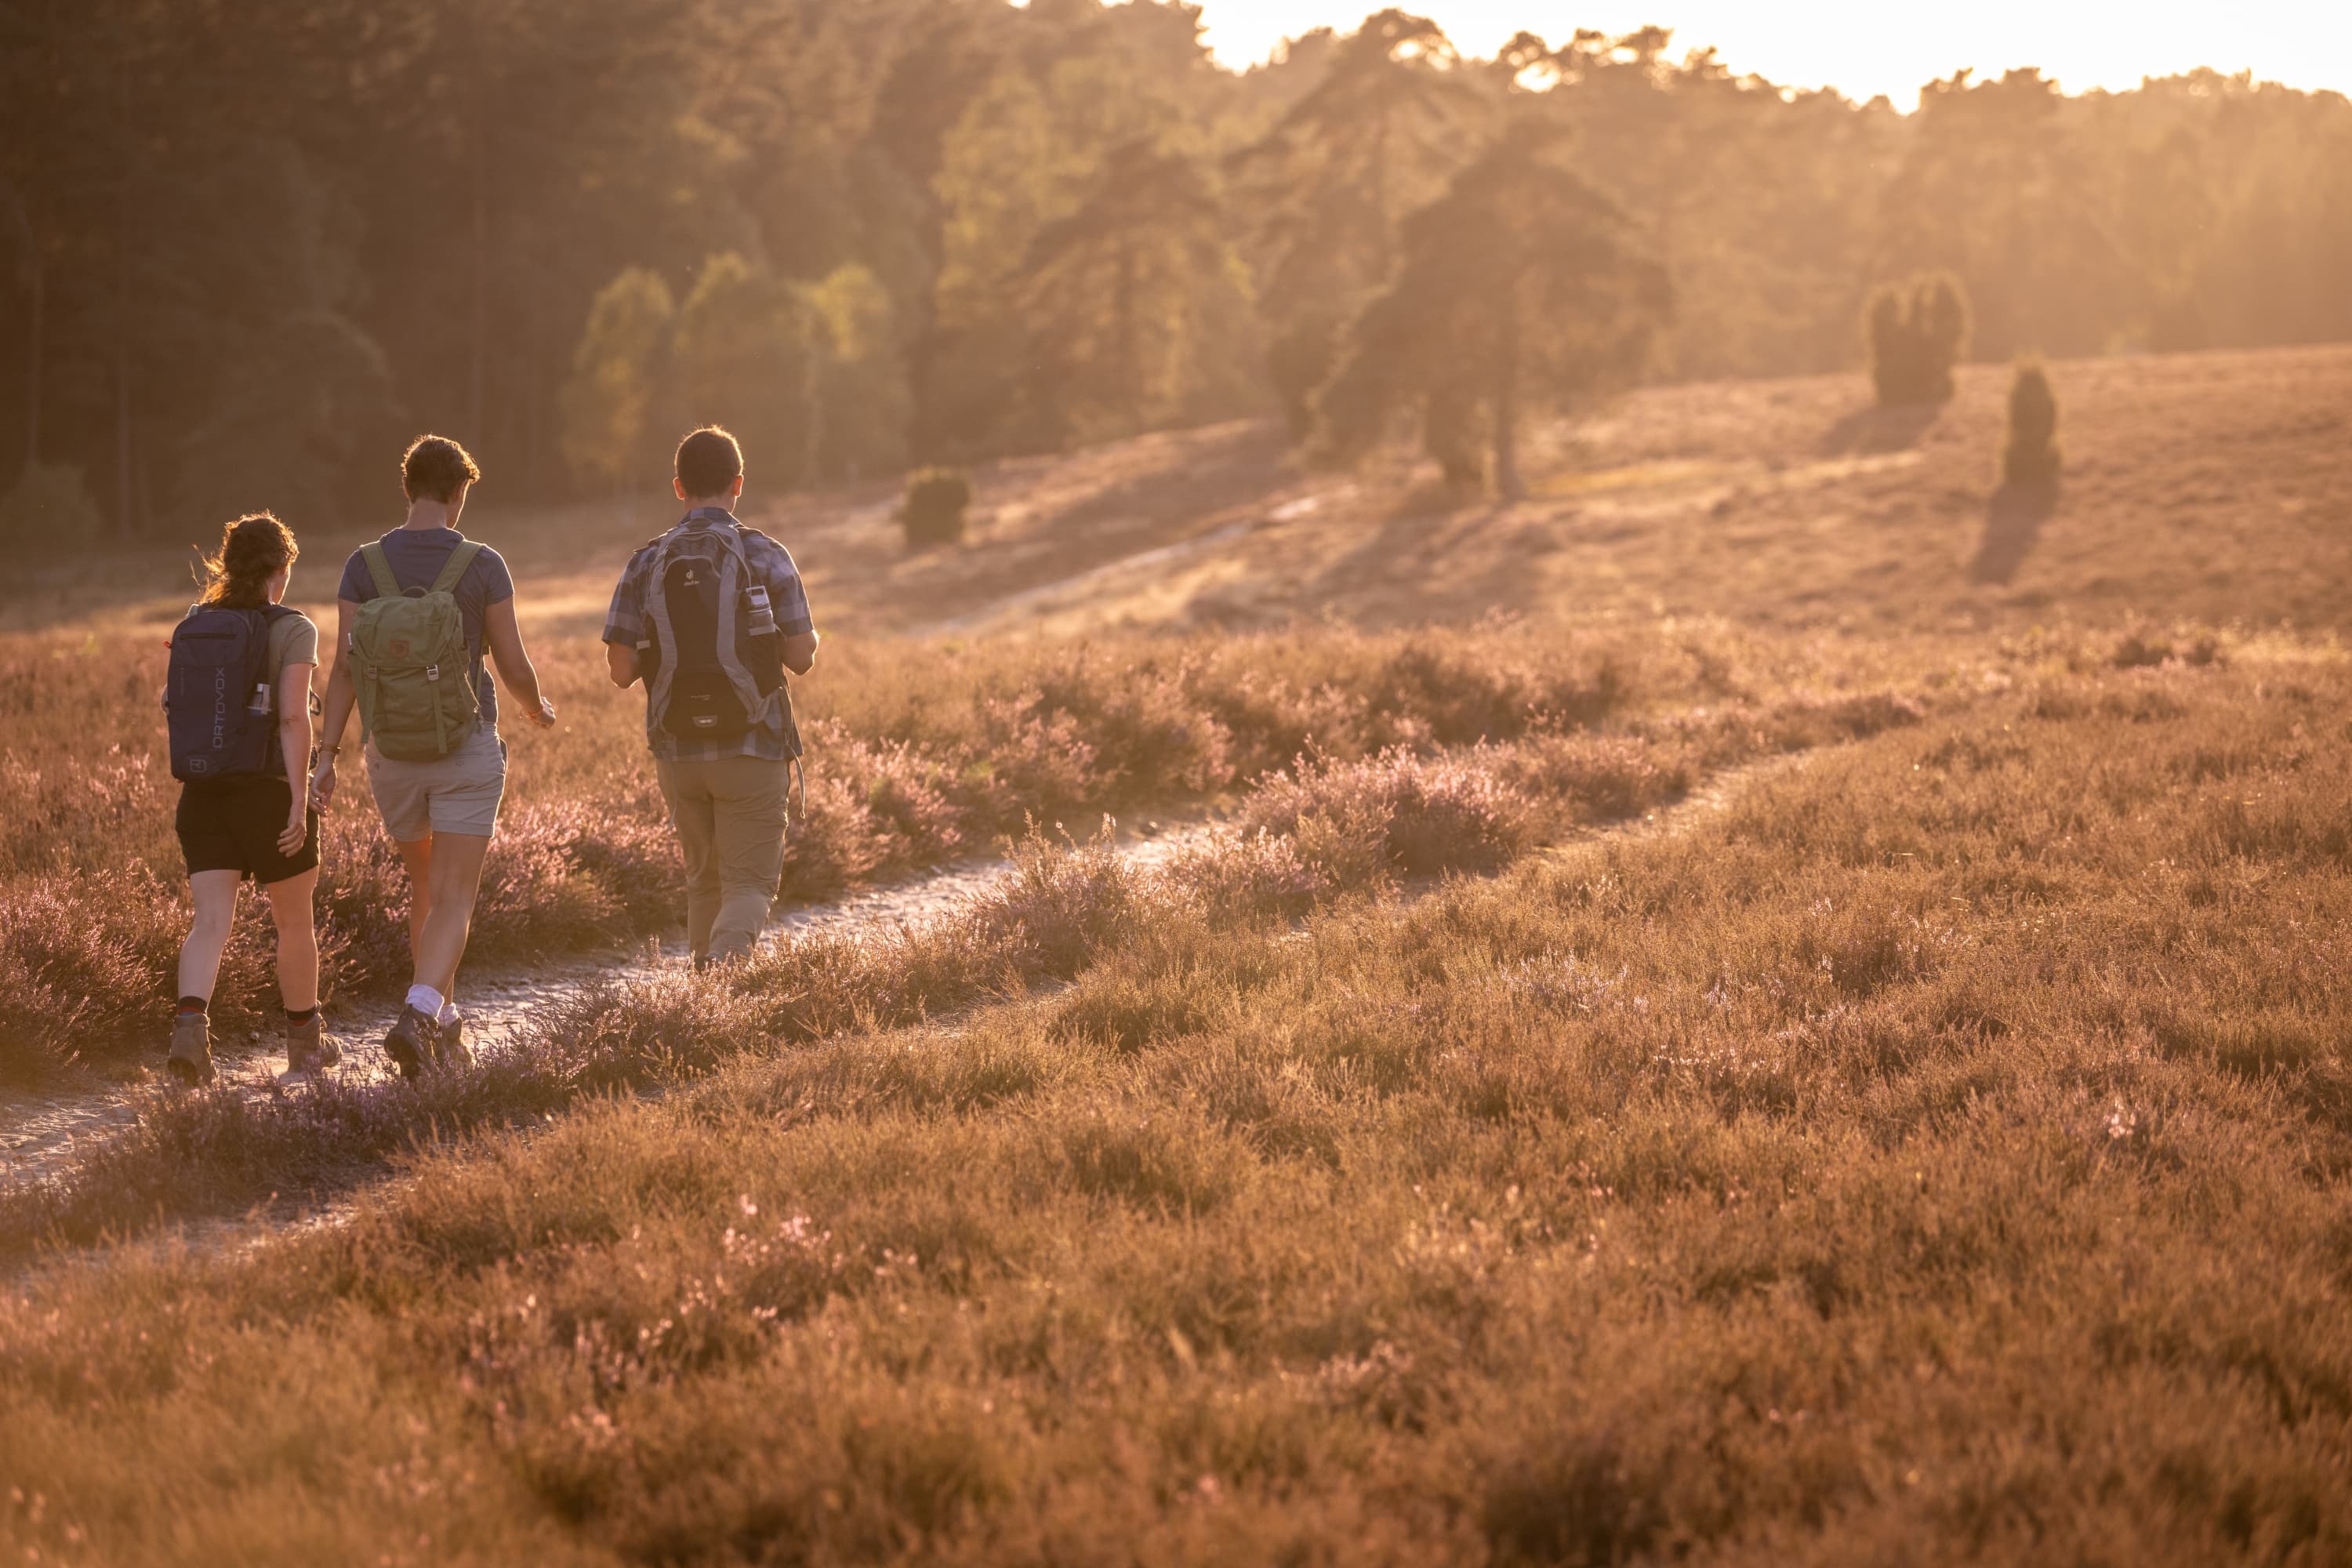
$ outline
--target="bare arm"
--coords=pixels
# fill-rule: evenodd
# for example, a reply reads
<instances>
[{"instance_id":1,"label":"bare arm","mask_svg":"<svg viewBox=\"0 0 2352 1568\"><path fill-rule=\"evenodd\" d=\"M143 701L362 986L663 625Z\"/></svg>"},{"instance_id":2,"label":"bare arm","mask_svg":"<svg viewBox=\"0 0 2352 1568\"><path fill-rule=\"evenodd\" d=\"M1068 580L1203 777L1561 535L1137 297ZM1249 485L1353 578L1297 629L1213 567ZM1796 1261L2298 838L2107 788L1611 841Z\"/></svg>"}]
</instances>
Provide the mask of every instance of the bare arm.
<instances>
[{"instance_id":1,"label":"bare arm","mask_svg":"<svg viewBox=\"0 0 2352 1568\"><path fill-rule=\"evenodd\" d=\"M279 742L288 781L302 781L309 775L313 731L310 700L314 663L289 663L283 667L278 696ZM292 792L289 820L278 842L280 852L290 856L300 849L308 836L307 810L310 800L307 791Z\"/></svg>"},{"instance_id":2,"label":"bare arm","mask_svg":"<svg viewBox=\"0 0 2352 1568\"><path fill-rule=\"evenodd\" d=\"M323 711L318 738L320 749L316 765L310 770L310 802L324 811L330 804L336 785L336 758L356 700L355 679L350 666L349 645L351 628L360 610L359 602L339 598L331 662L323 692ZM307 700L302 705L306 730L309 724ZM289 779L299 775L289 771Z\"/></svg>"},{"instance_id":3,"label":"bare arm","mask_svg":"<svg viewBox=\"0 0 2352 1568\"><path fill-rule=\"evenodd\" d=\"M819 635L812 630L806 633L793 635L785 639L782 651L782 658L785 667L794 675L806 676L813 669L820 642Z\"/></svg>"},{"instance_id":4,"label":"bare arm","mask_svg":"<svg viewBox=\"0 0 2352 1568\"><path fill-rule=\"evenodd\" d=\"M616 688L626 689L637 681L641 674L639 654L635 647L621 643L607 643L608 669L612 681Z\"/></svg>"},{"instance_id":5,"label":"bare arm","mask_svg":"<svg viewBox=\"0 0 2352 1568\"><path fill-rule=\"evenodd\" d=\"M331 662L323 692L323 708L319 742L330 753L339 748L356 701L356 689L348 654L351 630L360 610L359 602L339 598Z\"/></svg>"},{"instance_id":6,"label":"bare arm","mask_svg":"<svg viewBox=\"0 0 2352 1568\"><path fill-rule=\"evenodd\" d=\"M488 606L484 614L483 629L485 647L502 683L512 695L525 705L528 717L544 728L554 724L553 708L542 696L537 673L523 644L512 596Z\"/></svg>"}]
</instances>

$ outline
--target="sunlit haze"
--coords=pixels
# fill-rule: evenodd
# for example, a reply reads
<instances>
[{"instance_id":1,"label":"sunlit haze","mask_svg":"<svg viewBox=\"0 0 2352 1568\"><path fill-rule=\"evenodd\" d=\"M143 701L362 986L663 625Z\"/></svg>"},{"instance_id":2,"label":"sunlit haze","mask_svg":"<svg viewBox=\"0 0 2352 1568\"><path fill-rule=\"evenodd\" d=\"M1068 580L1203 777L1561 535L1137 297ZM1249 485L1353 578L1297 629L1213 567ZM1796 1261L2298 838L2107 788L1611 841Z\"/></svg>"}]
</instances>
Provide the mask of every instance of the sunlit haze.
<instances>
[{"instance_id":1,"label":"sunlit haze","mask_svg":"<svg viewBox=\"0 0 2352 1568\"><path fill-rule=\"evenodd\" d=\"M1683 0L1672 5L1608 3L1563 5L1552 0L1422 0L1407 8L1433 17L1469 53L1487 54L1523 28L1559 43L1579 26L1621 34L1653 22L1675 29L1675 49L1715 46L1731 68L1796 87L1832 86L1859 100L1884 93L1900 108L1910 109L1921 84L1967 66L1984 77L2017 66L2038 66L2071 91L2133 87L2142 79L2210 66L2306 89L2352 89L2352 5L2318 5L2289 0L2252 0L2226 10L2174 0L2102 5L1993 0L1964 8L1892 7L1862 0L1810 0L1769 7L1746 0ZM1319 26L1351 29L1366 13L1366 5L1327 0L1204 0L1209 41L1222 60L1237 67L1265 58L1283 39Z\"/></svg>"}]
</instances>

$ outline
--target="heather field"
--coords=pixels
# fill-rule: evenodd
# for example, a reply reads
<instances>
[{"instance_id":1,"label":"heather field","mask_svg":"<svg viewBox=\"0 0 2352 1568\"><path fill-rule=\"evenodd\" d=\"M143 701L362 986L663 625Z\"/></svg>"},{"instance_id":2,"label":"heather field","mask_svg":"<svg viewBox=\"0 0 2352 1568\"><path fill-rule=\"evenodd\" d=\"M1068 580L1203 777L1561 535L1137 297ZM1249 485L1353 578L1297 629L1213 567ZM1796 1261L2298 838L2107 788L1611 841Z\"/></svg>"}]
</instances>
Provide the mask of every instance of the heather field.
<instances>
[{"instance_id":1,"label":"heather field","mask_svg":"<svg viewBox=\"0 0 2352 1568\"><path fill-rule=\"evenodd\" d=\"M1858 414L1853 380L1650 390L1537 443L1534 496L1513 508L1447 498L1422 468L1325 475L1280 465L1261 430L1215 428L988 468L965 548L905 554L866 489L803 499L763 517L807 563L827 646L799 699L814 745L786 887L804 905L1008 855L1011 871L911 922L845 920L779 932L748 967L706 976L643 955L680 921L678 875L638 725L591 641L608 574L579 565L637 525L572 511L504 523L560 729L513 736L513 783L468 964L571 976L466 1074L169 1091L151 1075L185 906L154 700L171 604L139 570L0 612L0 1089L121 1112L32 1178L0 1175L0 1557L58 1563L1356 1564L2341 1563L2352 1540L2352 664L2341 645L2348 353L2334 351L2061 364L2069 468L2029 523L1994 483L1998 387L1978 370L1936 416ZM369 812L343 810L326 835L331 1014L349 1021L405 978L401 871ZM271 1005L267 921L249 910L215 1006L230 1031Z\"/></svg>"},{"instance_id":2,"label":"heather field","mask_svg":"<svg viewBox=\"0 0 2352 1568\"><path fill-rule=\"evenodd\" d=\"M928 935L781 950L726 980L671 976L581 995L469 1082L250 1101L180 1099L56 1189L0 1212L8 1251L151 1228L204 1186L254 1201L389 1162L334 1226L128 1247L21 1273L0 1305L0 1538L50 1561L725 1562L2339 1562L2352 1548L2347 1071L2352 671L2276 643L2156 664L2025 652L1903 696L1819 709L1783 761L1733 776L1722 807L1640 834L1579 837L1572 823L1664 798L1717 758L1711 720L1619 741L1585 731L1321 765L1244 796L1239 836L1160 873L1136 874L1108 851L1034 850L1015 887Z\"/></svg>"},{"instance_id":3,"label":"heather field","mask_svg":"<svg viewBox=\"0 0 2352 1568\"><path fill-rule=\"evenodd\" d=\"M1655 767L1683 781L1693 768L1770 748L1904 673L1897 666L1864 671L1854 649L1776 647L1719 626L1569 633L1494 624L1479 630L1365 634L1330 630L1241 637L1028 645L871 643L837 649L803 698L814 756L806 812L788 853L788 893L804 900L998 848L1034 826L1049 836L1091 837L1108 814L1234 805L1270 775L1374 757L1596 732L1659 751ZM7 739L0 760L0 994L21 1000L0 1023L0 1081L32 1081L72 1065L116 1068L151 1049L185 920L185 891L172 827L173 784L155 713L163 650L51 633L0 644ZM618 946L678 921L683 885L640 731L642 698L611 691L593 644L557 642L541 658L565 725L552 735L516 735L513 788L487 874L471 959L496 963ZM406 980L405 885L394 849L357 793L327 823L320 895L331 991L364 994ZM256 1018L272 997L267 911L250 900L249 925L232 948L216 1017L232 1029ZM1922 648L1910 660L1914 675L1962 679L1947 656Z\"/></svg>"}]
</instances>

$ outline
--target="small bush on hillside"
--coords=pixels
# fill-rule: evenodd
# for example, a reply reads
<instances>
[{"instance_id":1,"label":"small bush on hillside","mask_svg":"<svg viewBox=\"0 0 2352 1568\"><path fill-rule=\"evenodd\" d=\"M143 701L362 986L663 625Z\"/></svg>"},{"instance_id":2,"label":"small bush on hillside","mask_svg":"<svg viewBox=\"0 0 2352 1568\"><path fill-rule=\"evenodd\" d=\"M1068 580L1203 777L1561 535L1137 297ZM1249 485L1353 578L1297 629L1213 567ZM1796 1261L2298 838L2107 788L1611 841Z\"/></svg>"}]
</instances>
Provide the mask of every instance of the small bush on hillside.
<instances>
[{"instance_id":1,"label":"small bush on hillside","mask_svg":"<svg viewBox=\"0 0 2352 1568\"><path fill-rule=\"evenodd\" d=\"M62 553L95 540L103 531L103 520L86 487L79 470L66 464L28 463L5 496L0 498L0 544L37 553Z\"/></svg>"},{"instance_id":2,"label":"small bush on hillside","mask_svg":"<svg viewBox=\"0 0 2352 1568\"><path fill-rule=\"evenodd\" d=\"M908 479L901 519L908 544L915 548L959 543L964 536L966 514L972 496L970 482L961 472L942 468L918 471Z\"/></svg>"},{"instance_id":3,"label":"small bush on hillside","mask_svg":"<svg viewBox=\"0 0 2352 1568\"><path fill-rule=\"evenodd\" d=\"M2045 484L2056 479L2063 458L2057 438L2058 405L2044 367L2037 360L2026 359L2017 364L2010 395L2008 439L2003 457L2003 482L2014 485Z\"/></svg>"},{"instance_id":4,"label":"small bush on hillside","mask_svg":"<svg viewBox=\"0 0 2352 1568\"><path fill-rule=\"evenodd\" d=\"M1969 331L1969 313L1961 285L1948 274L1937 274L1882 287L1873 298L1866 317L1866 336L1873 378L1879 404L1890 406L1948 401L1955 390L1953 369L1960 357Z\"/></svg>"}]
</instances>

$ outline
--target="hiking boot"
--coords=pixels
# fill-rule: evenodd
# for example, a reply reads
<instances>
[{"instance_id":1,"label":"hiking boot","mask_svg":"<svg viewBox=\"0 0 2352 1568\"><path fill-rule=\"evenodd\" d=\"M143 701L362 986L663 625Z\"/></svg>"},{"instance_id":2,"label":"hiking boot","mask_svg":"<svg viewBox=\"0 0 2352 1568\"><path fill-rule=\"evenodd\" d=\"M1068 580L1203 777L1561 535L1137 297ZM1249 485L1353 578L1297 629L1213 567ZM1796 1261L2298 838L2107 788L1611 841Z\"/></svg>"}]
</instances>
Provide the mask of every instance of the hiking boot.
<instances>
[{"instance_id":1,"label":"hiking boot","mask_svg":"<svg viewBox=\"0 0 2352 1568\"><path fill-rule=\"evenodd\" d=\"M169 1072L181 1082L192 1086L211 1083L216 1076L212 1058L207 1016L198 1013L184 1013L175 1016L166 1064Z\"/></svg>"},{"instance_id":2,"label":"hiking boot","mask_svg":"<svg viewBox=\"0 0 2352 1568\"><path fill-rule=\"evenodd\" d=\"M473 1054L464 1039L465 1021L461 1014L446 1026L436 1026L436 1061L445 1069L470 1067L474 1061Z\"/></svg>"},{"instance_id":3,"label":"hiking boot","mask_svg":"<svg viewBox=\"0 0 2352 1568\"><path fill-rule=\"evenodd\" d=\"M415 1081L436 1058L436 1037L439 1032L433 1016L413 1006L405 1005L383 1041L383 1048L404 1079Z\"/></svg>"},{"instance_id":4,"label":"hiking boot","mask_svg":"<svg viewBox=\"0 0 2352 1568\"><path fill-rule=\"evenodd\" d=\"M336 1065L341 1059L340 1048L324 1035L322 1017L314 1015L309 1021L300 1023L289 1021L285 1024L285 1039L288 1067L283 1077L289 1079L314 1075Z\"/></svg>"}]
</instances>

